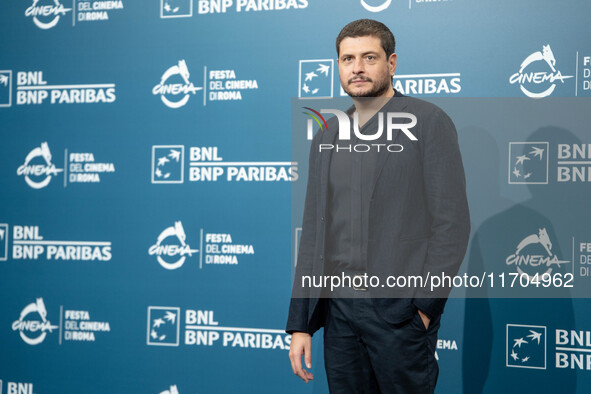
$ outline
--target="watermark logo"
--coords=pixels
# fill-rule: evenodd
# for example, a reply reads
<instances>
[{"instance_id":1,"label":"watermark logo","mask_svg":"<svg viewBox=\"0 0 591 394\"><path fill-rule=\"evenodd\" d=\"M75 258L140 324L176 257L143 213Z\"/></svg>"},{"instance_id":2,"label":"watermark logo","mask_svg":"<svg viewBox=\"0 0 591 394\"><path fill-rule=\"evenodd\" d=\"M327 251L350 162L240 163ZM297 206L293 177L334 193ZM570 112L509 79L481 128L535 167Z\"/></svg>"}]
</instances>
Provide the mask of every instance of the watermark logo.
<instances>
[{"instance_id":1,"label":"watermark logo","mask_svg":"<svg viewBox=\"0 0 591 394\"><path fill-rule=\"evenodd\" d=\"M331 59L322 59L318 60L300 60L299 65L299 84L298 97L328 98L333 96L334 72L334 61Z\"/></svg>"},{"instance_id":2,"label":"watermark logo","mask_svg":"<svg viewBox=\"0 0 591 394\"><path fill-rule=\"evenodd\" d=\"M373 6L369 4L364 0L360 0L361 4L367 11L377 13L383 11L389 7L392 1L393 0L387 0L382 2L382 4L378 5L373 5Z\"/></svg>"},{"instance_id":3,"label":"watermark logo","mask_svg":"<svg viewBox=\"0 0 591 394\"><path fill-rule=\"evenodd\" d=\"M147 345L162 346L179 346L180 321L180 308L176 307L168 307L150 306L148 308L147 331Z\"/></svg>"},{"instance_id":4,"label":"watermark logo","mask_svg":"<svg viewBox=\"0 0 591 394\"><path fill-rule=\"evenodd\" d=\"M61 17L66 15L66 13L73 10L70 8L66 8L57 0L53 0L53 4L43 5L39 5L39 0L33 0L32 5L25 10L25 17L32 17L34 24L41 29L49 29L54 27L59 21Z\"/></svg>"},{"instance_id":5,"label":"watermark logo","mask_svg":"<svg viewBox=\"0 0 591 394\"><path fill-rule=\"evenodd\" d=\"M556 88L556 81L560 81L563 85L565 80L574 76L563 76L561 72L556 67L556 60L552 51L549 45L543 45L542 51L537 51L528 56L521 64L518 72L512 75L509 79L510 84L519 84L521 91L527 96L533 98L540 98L549 96ZM529 67L534 67L538 62L550 69L551 72L547 71L525 71ZM538 63L536 70L540 70ZM544 90L540 90L546 86L548 87ZM529 90L532 89L537 91Z\"/></svg>"},{"instance_id":6,"label":"watermark logo","mask_svg":"<svg viewBox=\"0 0 591 394\"><path fill-rule=\"evenodd\" d=\"M417 137L409 130L417 125L417 119L414 114L401 112L388 112L387 117L386 128L387 140L390 141L394 139L393 130L401 130L411 141L418 141ZM322 109L318 112L308 107L304 107L312 112L322 119L324 126L328 129L327 123L321 114L332 114L336 116L338 123L339 140L351 140L351 125L348 113L335 109ZM358 113L355 112L353 118L353 129L355 137L360 140L373 141L381 138L384 131L384 112L378 113L378 130L373 134L362 134L359 129L359 122ZM307 126L307 136L308 140L313 139L313 124L312 119L308 119ZM411 121L407 123L396 123L392 121L395 119L407 119ZM311 116L320 124L319 120L311 114L305 113Z\"/></svg>"},{"instance_id":7,"label":"watermark logo","mask_svg":"<svg viewBox=\"0 0 591 394\"><path fill-rule=\"evenodd\" d=\"M511 367L535 369L546 369L546 352L547 348L546 333L546 326L538 326L514 324L506 324L506 366Z\"/></svg>"},{"instance_id":8,"label":"watermark logo","mask_svg":"<svg viewBox=\"0 0 591 394\"><path fill-rule=\"evenodd\" d=\"M51 162L52 156L47 142L43 142L40 147L35 148L26 156L24 164L17 168L17 175L24 176L25 181L31 188L40 189L48 185L53 177L64 170L63 169L59 169ZM41 158L44 163L42 164L34 164L38 162L35 158Z\"/></svg>"},{"instance_id":9,"label":"watermark logo","mask_svg":"<svg viewBox=\"0 0 591 394\"><path fill-rule=\"evenodd\" d=\"M51 324L51 323L47 318L47 311L42 298L37 298L36 302L28 304L22 311L18 320L14 321L12 325L13 331L18 331L23 341L30 345L36 345L42 343L45 339L48 333L60 327Z\"/></svg>"},{"instance_id":10,"label":"watermark logo","mask_svg":"<svg viewBox=\"0 0 591 394\"><path fill-rule=\"evenodd\" d=\"M193 0L161 0L160 9L160 18L170 18L193 17Z\"/></svg>"},{"instance_id":11,"label":"watermark logo","mask_svg":"<svg viewBox=\"0 0 591 394\"><path fill-rule=\"evenodd\" d=\"M313 126L312 120L314 120L319 127L321 131L328 130L327 122L323 116L317 111L309 107L302 107L311 112L304 112L304 114L308 115L313 119L308 119L307 128L307 137L308 141L313 139L313 130L314 124Z\"/></svg>"},{"instance_id":12,"label":"watermark logo","mask_svg":"<svg viewBox=\"0 0 591 394\"><path fill-rule=\"evenodd\" d=\"M403 132L411 141L418 141L417 137L409 130L417 125L417 118L414 114L401 112L390 112L386 113L386 124L384 127L384 112L378 112L378 130L373 134L364 134L360 132L358 114L356 111L353 116L353 133L355 138L360 141L375 141L381 139L385 131L387 141L391 141L397 137L394 131L398 130ZM314 132L314 121L319 125L321 130L328 130L327 122L321 114L330 114L335 115L338 123L338 141L352 141L350 118L348 114L340 110L332 109L322 109L318 111L308 107L303 107L311 112L303 112L311 117L307 122L307 139L312 141ZM367 152L373 149L379 151L383 149L389 152L402 152L404 147L400 144L373 144L364 143L345 145L322 143L319 146L319 151L330 150L334 150L338 151L343 150L359 152ZM411 121L401 123L395 122L394 119L405 119Z\"/></svg>"},{"instance_id":13,"label":"watermark logo","mask_svg":"<svg viewBox=\"0 0 591 394\"><path fill-rule=\"evenodd\" d=\"M162 102L170 108L179 108L185 105L188 101L191 95L195 95L197 91L204 89L201 87L195 87L192 82L189 81L190 74L186 64L185 60L179 60L178 64L167 69L162 76L159 84L155 85L152 91L153 95L160 95Z\"/></svg>"},{"instance_id":14,"label":"watermark logo","mask_svg":"<svg viewBox=\"0 0 591 394\"><path fill-rule=\"evenodd\" d=\"M521 275L528 275L532 281L535 277L534 271L539 275L548 274L552 272L554 266L558 268L563 264L570 263L568 260L560 260L552 251L552 243L545 228L540 228L537 234L532 234L525 237L517 246L516 251L505 259L508 266L514 265L517 272ZM543 272L539 272L545 268L547 269Z\"/></svg>"},{"instance_id":15,"label":"watermark logo","mask_svg":"<svg viewBox=\"0 0 591 394\"><path fill-rule=\"evenodd\" d=\"M549 146L549 142L509 142L508 184L548 184Z\"/></svg>"},{"instance_id":16,"label":"watermark logo","mask_svg":"<svg viewBox=\"0 0 591 394\"><path fill-rule=\"evenodd\" d=\"M192 256L193 253L200 252L196 249L191 249L189 245L186 242L186 235L183 227L181 221L176 221L173 226L167 228L158 236L157 243L153 245L149 248L149 255L156 255L158 261L163 268L170 270L179 269L184 263L187 256ZM173 260L172 262L166 261L165 256ZM170 243L170 237L178 243Z\"/></svg>"}]
</instances>

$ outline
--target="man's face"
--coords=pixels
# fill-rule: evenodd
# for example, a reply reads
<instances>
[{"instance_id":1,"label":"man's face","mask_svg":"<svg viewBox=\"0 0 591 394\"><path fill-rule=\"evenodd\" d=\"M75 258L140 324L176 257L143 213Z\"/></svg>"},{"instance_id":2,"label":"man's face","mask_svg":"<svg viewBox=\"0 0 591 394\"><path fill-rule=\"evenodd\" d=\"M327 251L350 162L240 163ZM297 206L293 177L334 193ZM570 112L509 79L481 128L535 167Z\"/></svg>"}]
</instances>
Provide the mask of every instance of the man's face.
<instances>
[{"instance_id":1,"label":"man's face","mask_svg":"<svg viewBox=\"0 0 591 394\"><path fill-rule=\"evenodd\" d=\"M380 97L385 96L392 90L392 77L394 74L396 66L396 54L392 54L389 58L386 55L379 38L371 36L364 36L360 37L348 37L342 40L340 44L340 52L338 62L340 78L341 84L346 93L353 97Z\"/></svg>"}]
</instances>

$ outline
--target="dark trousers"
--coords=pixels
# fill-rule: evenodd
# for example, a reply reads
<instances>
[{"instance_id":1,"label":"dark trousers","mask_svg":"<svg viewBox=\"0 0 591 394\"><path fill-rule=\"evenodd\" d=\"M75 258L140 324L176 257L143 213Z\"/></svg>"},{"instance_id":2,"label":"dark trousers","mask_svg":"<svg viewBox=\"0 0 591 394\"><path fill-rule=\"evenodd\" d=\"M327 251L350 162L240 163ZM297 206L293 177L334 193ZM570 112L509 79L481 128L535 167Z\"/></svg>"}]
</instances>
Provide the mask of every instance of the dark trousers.
<instances>
[{"instance_id":1,"label":"dark trousers","mask_svg":"<svg viewBox=\"0 0 591 394\"><path fill-rule=\"evenodd\" d=\"M330 392L334 394L347 393L404 393L417 394L434 392L438 374L438 365L434 356L440 317L432 319L427 331L418 312L408 321L396 325L388 323L377 314L370 298L340 298L327 300L328 306L324 335L325 365Z\"/></svg>"}]
</instances>

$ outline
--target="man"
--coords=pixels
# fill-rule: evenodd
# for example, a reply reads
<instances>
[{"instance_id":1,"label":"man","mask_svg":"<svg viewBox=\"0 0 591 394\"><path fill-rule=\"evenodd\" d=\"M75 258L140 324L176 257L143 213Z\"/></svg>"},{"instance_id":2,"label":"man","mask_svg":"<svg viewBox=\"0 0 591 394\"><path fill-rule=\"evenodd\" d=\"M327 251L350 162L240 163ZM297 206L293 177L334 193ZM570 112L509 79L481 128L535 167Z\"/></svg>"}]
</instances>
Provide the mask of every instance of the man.
<instances>
[{"instance_id":1,"label":"man","mask_svg":"<svg viewBox=\"0 0 591 394\"><path fill-rule=\"evenodd\" d=\"M374 143L370 151L357 152L345 145L342 149L327 149L340 144L337 117L329 119L326 130L316 133L311 145L309 173L297 266L286 331L292 335L289 357L295 374L308 383L314 376L302 366L302 356L307 368L311 369L311 335L324 325L325 364L330 391L336 393L433 393L439 371L434 355L440 318L450 288L442 287L431 292L428 286L385 286L389 277L427 277L431 275L456 275L464 255L469 237L469 215L465 191L465 181L455 128L447 115L439 108L424 101L403 96L393 89L392 80L396 67L395 40L389 29L380 22L364 19L350 23L342 29L336 41L341 86L353 99L354 106L347 113L352 119L351 140L346 142ZM381 285L350 283L331 291L304 284L303 278L328 275L360 279L365 275L375 276ZM417 120L393 135L383 132L377 140L372 140L388 115Z\"/></svg>"}]
</instances>

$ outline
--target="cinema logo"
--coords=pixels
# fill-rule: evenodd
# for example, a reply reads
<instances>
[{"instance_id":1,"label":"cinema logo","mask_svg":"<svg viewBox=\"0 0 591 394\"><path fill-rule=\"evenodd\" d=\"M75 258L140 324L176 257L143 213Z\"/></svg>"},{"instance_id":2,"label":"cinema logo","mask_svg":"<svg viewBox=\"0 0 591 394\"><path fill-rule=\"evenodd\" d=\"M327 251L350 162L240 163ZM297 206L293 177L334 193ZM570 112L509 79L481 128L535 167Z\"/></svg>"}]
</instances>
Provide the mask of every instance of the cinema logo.
<instances>
[{"instance_id":1,"label":"cinema logo","mask_svg":"<svg viewBox=\"0 0 591 394\"><path fill-rule=\"evenodd\" d=\"M506 265L515 267L516 272L522 275L528 275L532 281L537 273L539 278L544 274L551 274L554 268L560 270L561 265L571 263L569 260L560 260L558 256L552 252L552 243L545 228L540 228L537 234L532 234L527 236L519 242L514 253L510 254L506 259Z\"/></svg>"},{"instance_id":2,"label":"cinema logo","mask_svg":"<svg viewBox=\"0 0 591 394\"><path fill-rule=\"evenodd\" d=\"M255 79L245 80L238 80L236 71L232 69L220 70L207 70L207 66L203 68L203 72L204 78L203 87L197 87L189 80L190 74L185 60L180 60L178 64L167 69L162 76L159 84L155 85L152 90L153 95L159 96L164 104L170 108L179 108L186 105L190 97L200 91L204 90L203 101L203 106L207 105L207 102L216 101L239 101L243 99L243 92L247 90L253 90L258 89L258 83Z\"/></svg>"},{"instance_id":3,"label":"cinema logo","mask_svg":"<svg viewBox=\"0 0 591 394\"><path fill-rule=\"evenodd\" d=\"M159 235L156 243L149 248L149 254L156 256L157 260L162 267L169 270L173 270L181 267L184 263L187 257L200 251L197 249L192 249L186 242L186 235L181 222L177 221L173 226L167 228Z\"/></svg>"},{"instance_id":4,"label":"cinema logo","mask_svg":"<svg viewBox=\"0 0 591 394\"><path fill-rule=\"evenodd\" d=\"M41 29L46 30L52 28L57 25L61 17L72 11L72 8L66 8L57 0L53 0L48 4L40 4L40 0L33 0L33 3L25 11L25 16L31 18L36 26Z\"/></svg>"},{"instance_id":5,"label":"cinema logo","mask_svg":"<svg viewBox=\"0 0 591 394\"><path fill-rule=\"evenodd\" d=\"M219 347L243 349L288 350L292 337L280 329L233 327L222 325L215 319L213 310L201 310L187 309L181 314L181 308L175 307L169 307L149 306L147 316L147 346L177 346L181 343L187 346Z\"/></svg>"},{"instance_id":6,"label":"cinema logo","mask_svg":"<svg viewBox=\"0 0 591 394\"><path fill-rule=\"evenodd\" d=\"M190 74L185 60L179 60L178 64L167 69L163 74L158 84L153 87L152 92L155 95L159 95L163 103L170 108L179 108L186 105L191 95L195 95L197 91L204 89L201 87L195 87L192 82L189 81Z\"/></svg>"},{"instance_id":7,"label":"cinema logo","mask_svg":"<svg viewBox=\"0 0 591 394\"><path fill-rule=\"evenodd\" d=\"M16 73L17 88L16 95L16 105L23 105L44 104L48 98L50 104L82 104L113 103L116 99L116 86L114 83L98 84L69 84L49 85L44 78L43 71L20 71Z\"/></svg>"},{"instance_id":8,"label":"cinema logo","mask_svg":"<svg viewBox=\"0 0 591 394\"><path fill-rule=\"evenodd\" d=\"M63 169L57 168L52 162L52 155L47 142L43 142L40 146L35 148L28 153L23 164L17 168L17 175L24 177L26 183L33 189L40 189L46 187L50 182L53 176L55 176L64 171Z\"/></svg>"},{"instance_id":9,"label":"cinema logo","mask_svg":"<svg viewBox=\"0 0 591 394\"><path fill-rule=\"evenodd\" d=\"M591 371L591 331L559 328L554 329L554 341L548 341L547 336L548 326L540 326L517 324L507 324L507 356L506 367L514 367L536 369L547 369L546 359L549 353L549 359L554 361L553 364L556 369L567 369ZM547 342L554 343L554 357L547 350Z\"/></svg>"},{"instance_id":10,"label":"cinema logo","mask_svg":"<svg viewBox=\"0 0 591 394\"><path fill-rule=\"evenodd\" d=\"M537 51L528 56L521 64L518 72L513 74L509 79L510 84L518 84L522 92L527 96L533 98L539 98L546 97L552 94L556 87L556 82L560 81L563 85L565 80L574 76L564 76L556 67L556 60L552 51L549 45L542 45L542 51ZM530 69L530 71L525 70Z\"/></svg>"},{"instance_id":11,"label":"cinema logo","mask_svg":"<svg viewBox=\"0 0 591 394\"><path fill-rule=\"evenodd\" d=\"M35 302L29 304L24 308L20 314L19 319L12 323L12 330L19 332L22 340L29 345L36 345L41 343L46 339L47 335L55 330L59 330L59 343L61 346L62 341L74 341L95 342L97 332L110 332L110 326L109 322L103 321L95 321L91 320L89 311L83 310L69 310L60 305L60 312L59 317L60 325L52 325L48 317L48 313L43 298L37 298Z\"/></svg>"},{"instance_id":12,"label":"cinema logo","mask_svg":"<svg viewBox=\"0 0 591 394\"><path fill-rule=\"evenodd\" d=\"M51 333L59 328L59 326L53 325L47 317L47 310L43 298L37 298L36 302L28 304L21 312L18 320L14 321L12 324L12 330L19 332L20 337L26 344L33 345L37 345L43 342L47 336L48 333Z\"/></svg>"},{"instance_id":13,"label":"cinema logo","mask_svg":"<svg viewBox=\"0 0 591 394\"><path fill-rule=\"evenodd\" d=\"M189 157L188 182L216 182L224 180L230 182L273 182L296 181L298 177L298 163L287 161L227 161L222 157L218 147L188 147ZM152 150L151 184L184 183L185 179L184 159L185 155L185 147L181 145L153 145Z\"/></svg>"},{"instance_id":14,"label":"cinema logo","mask_svg":"<svg viewBox=\"0 0 591 394\"><path fill-rule=\"evenodd\" d=\"M159 263L163 268L170 270L174 270L182 267L187 258L197 254L200 270L204 265L238 265L240 261L241 256L251 255L255 254L254 248L252 244L240 244L234 243L232 235L228 233L210 233L200 229L200 249L191 249L186 240L187 236L181 222L177 221L174 225L165 229L159 236L156 243L149 248L149 254L156 256Z\"/></svg>"},{"instance_id":15,"label":"cinema logo","mask_svg":"<svg viewBox=\"0 0 591 394\"><path fill-rule=\"evenodd\" d=\"M88 152L68 152L67 148L64 152L65 162L64 169L56 167L52 162L52 155L49 146L47 142L42 142L40 146L33 149L25 158L24 164L17 168L17 175L24 177L26 183L33 189L40 189L46 187L50 182L54 176L64 172L64 188L70 183L99 183L103 174L115 172L115 167L113 163L107 162L96 162L94 153Z\"/></svg>"},{"instance_id":16,"label":"cinema logo","mask_svg":"<svg viewBox=\"0 0 591 394\"><path fill-rule=\"evenodd\" d=\"M320 128L320 132L324 132L328 131L328 126L326 121L322 114L334 114L338 123L338 142L346 142L343 144L329 144L323 143L319 144L319 152L328 151L368 152L374 150L378 152L382 150L390 152L402 152L404 148L402 144L368 143L346 144L347 141L351 141L351 125L349 115L345 112L334 109L321 109L319 112L309 107L303 107L309 111L303 113L311 117L307 121L307 139L312 141L314 134L314 121ZM398 133L394 134L394 131L401 131L412 141L418 141L417 137L409 130L418 124L416 116L410 113L396 112L388 112L386 115L386 140L390 142L394 140ZM378 130L373 134L362 134L359 130L359 123L358 114L356 111L353 116L353 131L354 135L358 140L365 141L376 141L383 138L384 130L384 112L378 112ZM394 122L394 119L405 119L411 121L403 123Z\"/></svg>"},{"instance_id":17,"label":"cinema logo","mask_svg":"<svg viewBox=\"0 0 591 394\"><path fill-rule=\"evenodd\" d=\"M112 257L111 248L111 242L93 241L62 241L46 240L40 233L39 226L29 226L13 225L12 248L12 252L11 256L12 260L38 260L43 259L49 261L110 261ZM5 225L7 229L9 225Z\"/></svg>"},{"instance_id":18,"label":"cinema logo","mask_svg":"<svg viewBox=\"0 0 591 394\"><path fill-rule=\"evenodd\" d=\"M46 30L52 28L57 25L61 17L70 12L74 12L73 21L73 25L77 22L89 22L109 20L112 12L117 10L121 10L124 8L122 0L88 0L74 1L75 8L65 8L63 4L58 0L33 0L33 4L25 10L25 16L32 18L35 25L41 29Z\"/></svg>"}]
</instances>

